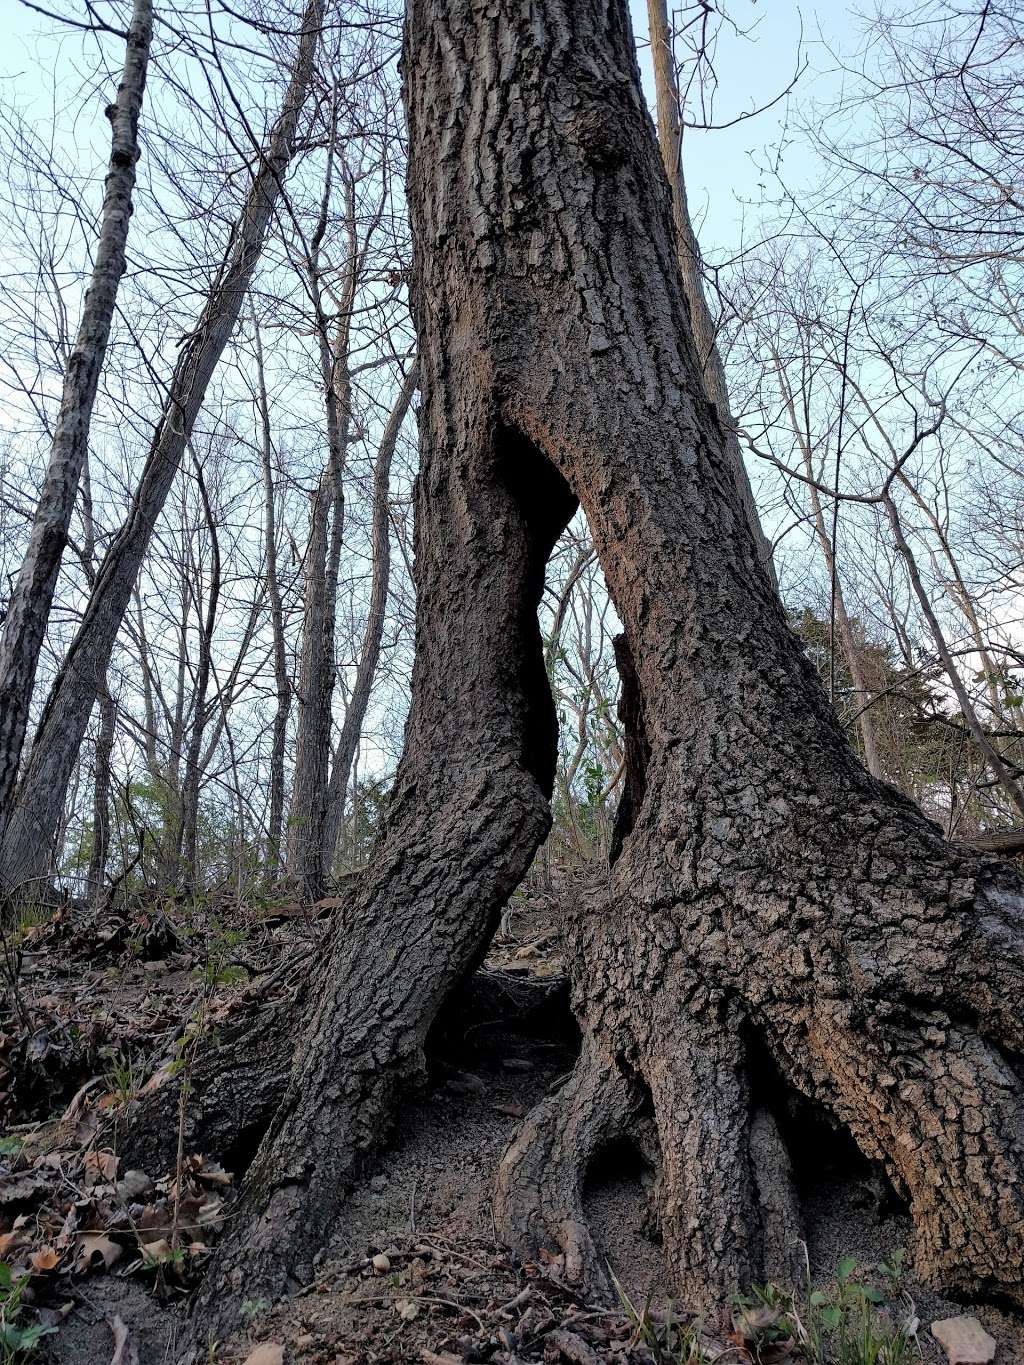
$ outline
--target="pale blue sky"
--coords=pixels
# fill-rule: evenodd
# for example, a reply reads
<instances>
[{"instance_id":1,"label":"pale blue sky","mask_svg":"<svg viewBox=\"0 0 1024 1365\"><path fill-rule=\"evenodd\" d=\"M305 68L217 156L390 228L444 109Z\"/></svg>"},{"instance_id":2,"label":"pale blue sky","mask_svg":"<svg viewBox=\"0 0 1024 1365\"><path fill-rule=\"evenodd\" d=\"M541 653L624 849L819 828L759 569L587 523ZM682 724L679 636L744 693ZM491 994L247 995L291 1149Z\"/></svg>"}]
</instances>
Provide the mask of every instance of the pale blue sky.
<instances>
[{"instance_id":1,"label":"pale blue sky","mask_svg":"<svg viewBox=\"0 0 1024 1365\"><path fill-rule=\"evenodd\" d=\"M741 40L723 29L716 65L721 79L714 116L722 122L771 100L790 82L803 24L804 50L811 66L799 83L794 97L803 103L815 97L827 99L836 82L828 73L835 65L825 45L847 52L856 44L857 26L853 6L846 0L750 0L729 0L729 12L750 37ZM714 258L738 244L742 200L758 197L756 166L763 162L766 149L777 141L786 111L785 102L751 120L725 130L688 133L684 162L692 205L705 253ZM43 34L54 26L16 0L5 0L5 38L0 50L0 82L8 95L13 94L22 108L33 104L45 118L53 100L68 113L85 98L88 106L75 118L78 134L88 143L98 134L99 175L105 163L107 130L102 118L89 117L89 95L82 87L81 37L71 33L59 41ZM646 0L630 0L635 30L642 47L646 37ZM796 181L800 179L799 152L790 155L789 172ZM98 104L102 94L95 92L92 99ZM51 69L59 77L55 87ZM647 66L641 50L641 67Z\"/></svg>"}]
</instances>

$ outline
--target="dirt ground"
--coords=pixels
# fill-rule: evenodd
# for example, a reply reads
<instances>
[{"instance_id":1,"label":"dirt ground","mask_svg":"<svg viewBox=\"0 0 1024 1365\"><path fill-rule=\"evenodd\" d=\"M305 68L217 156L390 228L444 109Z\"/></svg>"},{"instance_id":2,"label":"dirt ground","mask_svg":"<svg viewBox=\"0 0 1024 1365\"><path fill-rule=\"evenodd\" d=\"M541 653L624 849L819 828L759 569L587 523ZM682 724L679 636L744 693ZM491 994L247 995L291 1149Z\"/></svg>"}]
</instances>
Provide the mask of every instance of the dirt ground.
<instances>
[{"instance_id":1,"label":"dirt ground","mask_svg":"<svg viewBox=\"0 0 1024 1365\"><path fill-rule=\"evenodd\" d=\"M235 1365L261 1343L281 1345L285 1361L315 1365L479 1361L654 1362L688 1356L661 1354L643 1332L672 1332L670 1316L688 1321L684 1305L673 1305L648 1206L649 1174L629 1151L611 1152L594 1173L587 1195L588 1218L625 1297L618 1305L585 1304L561 1279L558 1257L523 1266L497 1245L491 1215L492 1175L521 1118L573 1064L571 1033L552 1038L479 1020L432 1065L429 1088L403 1112L377 1167L348 1205L309 1289L282 1304L247 1303L248 1330L234 1341L213 1345L208 1359ZM119 1221L126 1172L85 1164L69 1181L70 1157L41 1195L25 1186L53 1173L9 1151L30 1138L36 1151L51 1115L77 1102L76 1131L83 1150L104 1150L103 1099L140 1079L124 1073L165 1063L199 994L214 1012L245 991L254 965L284 951L296 934L317 932L309 917L263 910L238 938L216 947L216 972L211 972L210 931L185 935L170 906L165 919L149 913L128 933L123 927L86 962L73 935L44 926L23 944L21 1005L43 1038L35 1085L13 1084L13 1072L32 1048L17 1017L5 1020L0 1038L0 1098L21 1122L3 1125L9 1171L0 1177L0 1226L4 1259L16 1264L44 1255L28 1287L46 1322L57 1328L30 1358L67 1365L162 1365L175 1360L184 1337L186 1291L200 1273L234 1189L214 1161L195 1158L188 1175L152 1172L153 1184L132 1206L134 1225ZM797 1157L812 1279L829 1287L841 1259L854 1256L867 1273L910 1239L908 1219L849 1155L815 1135ZM489 964L514 973L551 976L559 972L556 910L546 899L518 899L491 952ZM908 1277L901 1289L913 1302L921 1360L937 1365L946 1359L927 1330L935 1319L969 1311L998 1341L997 1365L1024 1364L1024 1321L989 1306L959 1307L924 1290ZM187 1213L188 1254L146 1251L161 1246L161 1218L176 1198ZM720 1320L698 1324L707 1336L707 1360L727 1345L729 1362L757 1356L728 1336L735 1325L725 1305ZM118 1255L107 1268L104 1247L83 1257L96 1218ZM791 1352L777 1345L760 1359L784 1360ZM638 1309L639 1327L624 1300Z\"/></svg>"}]
</instances>

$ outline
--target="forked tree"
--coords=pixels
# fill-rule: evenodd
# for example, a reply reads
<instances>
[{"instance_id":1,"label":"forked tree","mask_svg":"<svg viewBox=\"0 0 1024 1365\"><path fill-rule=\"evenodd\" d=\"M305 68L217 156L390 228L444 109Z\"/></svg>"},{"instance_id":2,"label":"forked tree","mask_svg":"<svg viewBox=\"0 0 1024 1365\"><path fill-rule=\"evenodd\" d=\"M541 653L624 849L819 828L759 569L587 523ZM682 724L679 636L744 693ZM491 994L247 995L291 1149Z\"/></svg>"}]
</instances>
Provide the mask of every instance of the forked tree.
<instances>
[{"instance_id":1,"label":"forked tree","mask_svg":"<svg viewBox=\"0 0 1024 1365\"><path fill-rule=\"evenodd\" d=\"M955 853L914 805L870 776L856 759L761 567L720 422L705 393L680 279L668 188L639 84L626 3L613 0L409 0L404 67L410 146L408 193L415 243L413 291L421 374L417 653L405 750L380 841L321 967L287 1089L249 1172L244 1200L206 1291L207 1323L242 1294L275 1293L303 1274L423 1066L424 1044L440 1006L484 952L503 905L548 830L557 733L536 614L547 555L580 502L621 621L628 784L607 882L571 913L571 980L584 1046L571 1079L527 1118L502 1164L495 1195L499 1231L521 1251L562 1246L571 1274L595 1271L580 1191L592 1156L649 1110L661 1153L656 1202L676 1290L690 1306L704 1305L784 1259L798 1216L781 1129L752 1092L781 1104L790 1088L821 1108L886 1170L914 1217L918 1272L954 1288L1024 1297L1024 1116L1014 1062L1024 1044L1022 883L1008 867Z\"/></svg>"}]
</instances>

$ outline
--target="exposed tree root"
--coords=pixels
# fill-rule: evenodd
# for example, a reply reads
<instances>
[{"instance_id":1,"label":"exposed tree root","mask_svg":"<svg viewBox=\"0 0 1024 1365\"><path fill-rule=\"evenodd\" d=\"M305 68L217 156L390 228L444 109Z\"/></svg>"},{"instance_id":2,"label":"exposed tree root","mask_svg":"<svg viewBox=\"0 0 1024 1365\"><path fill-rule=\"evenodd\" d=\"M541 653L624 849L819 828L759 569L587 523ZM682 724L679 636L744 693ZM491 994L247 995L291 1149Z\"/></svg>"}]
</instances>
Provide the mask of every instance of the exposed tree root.
<instances>
[{"instance_id":1,"label":"exposed tree root","mask_svg":"<svg viewBox=\"0 0 1024 1365\"><path fill-rule=\"evenodd\" d=\"M800 1231L799 1213L787 1152L773 1117L765 1109L753 1110L744 1068L744 1051L735 1012L708 1001L704 1013L680 1014L670 1038L616 1059L588 1034L573 1076L527 1117L502 1162L496 1182L495 1211L499 1234L522 1255L535 1255L542 1246L565 1253L567 1277L608 1298L609 1284L602 1257L588 1230L583 1209L583 1186L590 1166L601 1149L628 1132L647 1092L653 1102L656 1137L656 1210L676 1287L687 1307L705 1309L720 1303L727 1293L764 1279L792 1282Z\"/></svg>"},{"instance_id":2,"label":"exposed tree root","mask_svg":"<svg viewBox=\"0 0 1024 1365\"><path fill-rule=\"evenodd\" d=\"M504 1161L497 1185L502 1234L516 1247L559 1246L588 1273L598 1257L578 1219L582 1169L622 1119L615 1086L646 1087L652 1099L660 1159L656 1196L663 1239L676 1290L689 1307L709 1307L739 1287L768 1278L793 1283L801 1225L786 1146L772 1116L751 1100L746 1039L755 1032L769 1048L779 1080L826 1109L871 1161L883 1168L911 1214L916 1233L915 1268L922 1281L965 1295L997 1295L1024 1303L1024 1110L1019 1077L996 1043L1018 1050L1021 1023L1005 1007L1017 971L1016 900L1007 897L1004 871L979 867L966 907L948 892L950 871L930 870L928 877L950 899L931 917L917 901L910 940L901 915L875 916L876 936L870 950L851 957L844 938L818 930L803 936L789 917L786 954L765 935L757 946L765 971L744 941L742 918L725 931L690 914L684 931L676 905L663 910L628 902L626 871L615 894L594 895L566 934L576 1009L590 1038L581 1066L563 1090L528 1117ZM964 977L974 980L974 1022L964 1021ZM894 902L910 905L908 889L889 888Z\"/></svg>"},{"instance_id":3,"label":"exposed tree root","mask_svg":"<svg viewBox=\"0 0 1024 1365\"><path fill-rule=\"evenodd\" d=\"M184 1111L185 1150L207 1154L242 1175L270 1124L286 1088L294 1054L295 1037L307 1007L305 991L296 1000L271 1006L256 1004L241 1010L203 1042L191 1067L141 1095L118 1122L117 1149L124 1167L155 1171L173 1164L177 1145L182 1083L189 1084ZM571 1027L567 983L564 977L532 978L481 967L460 984L440 1014L430 1037L433 1048L459 1047L468 1034L476 1038L490 1028L566 1030Z\"/></svg>"},{"instance_id":4,"label":"exposed tree root","mask_svg":"<svg viewBox=\"0 0 1024 1365\"><path fill-rule=\"evenodd\" d=\"M583 1189L588 1169L601 1149L626 1133L643 1100L643 1088L619 1071L610 1057L601 1054L591 1038L585 1038L582 1053L568 1081L533 1110L522 1126L500 1167L494 1198L495 1221L500 1237L523 1257L534 1257L542 1247L564 1251L566 1279L607 1297L610 1285L600 1256L587 1227L583 1207Z\"/></svg>"}]
</instances>

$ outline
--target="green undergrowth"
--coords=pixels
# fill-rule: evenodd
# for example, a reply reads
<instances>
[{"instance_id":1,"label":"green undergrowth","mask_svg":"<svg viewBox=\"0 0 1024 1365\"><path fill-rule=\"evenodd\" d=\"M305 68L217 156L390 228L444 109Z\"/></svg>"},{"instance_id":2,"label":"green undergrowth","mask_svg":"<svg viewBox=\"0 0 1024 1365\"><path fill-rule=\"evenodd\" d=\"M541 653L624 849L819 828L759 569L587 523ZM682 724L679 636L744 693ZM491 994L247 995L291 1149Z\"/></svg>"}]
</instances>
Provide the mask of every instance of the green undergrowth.
<instances>
[{"instance_id":1,"label":"green undergrowth","mask_svg":"<svg viewBox=\"0 0 1024 1365\"><path fill-rule=\"evenodd\" d=\"M636 1340L649 1350L656 1365L710 1365L714 1362L753 1361L760 1365L776 1365L787 1360L815 1365L907 1365L921 1356L917 1338L918 1320L914 1304L904 1285L905 1252L901 1249L877 1265L864 1266L853 1257L842 1258L829 1285L815 1289L805 1255L806 1279L801 1290L789 1290L774 1284L755 1285L731 1300L731 1330L725 1341L703 1319L676 1310L671 1301L666 1309L654 1310L650 1296L641 1308L632 1302L618 1281L614 1281L625 1311L633 1323Z\"/></svg>"}]
</instances>

